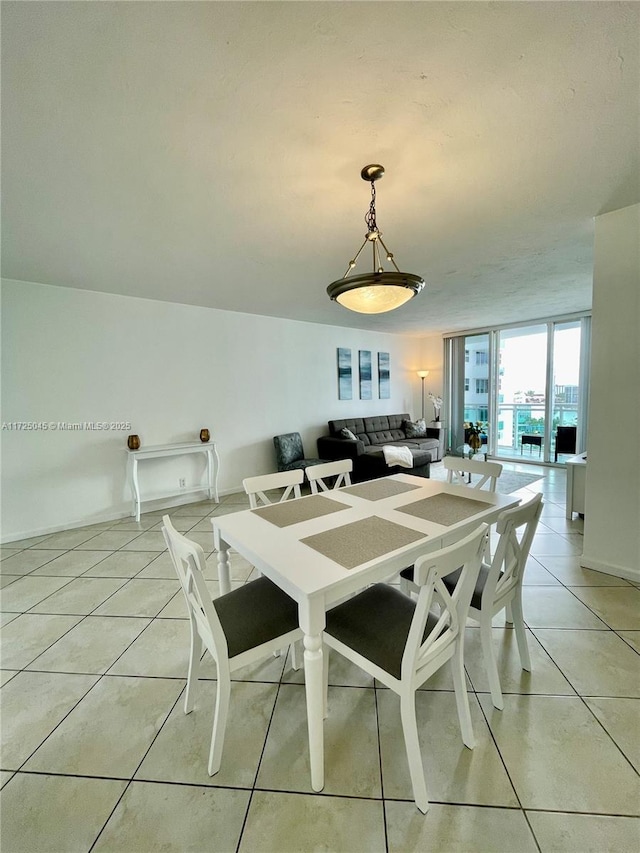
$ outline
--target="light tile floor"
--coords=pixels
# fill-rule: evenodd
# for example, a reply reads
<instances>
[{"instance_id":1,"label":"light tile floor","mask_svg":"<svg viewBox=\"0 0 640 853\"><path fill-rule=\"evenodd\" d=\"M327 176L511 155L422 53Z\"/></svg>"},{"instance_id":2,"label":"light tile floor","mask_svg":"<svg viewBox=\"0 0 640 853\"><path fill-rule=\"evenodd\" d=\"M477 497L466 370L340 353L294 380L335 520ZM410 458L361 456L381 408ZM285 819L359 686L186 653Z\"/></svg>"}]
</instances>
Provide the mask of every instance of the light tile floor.
<instances>
[{"instance_id":1,"label":"light tile floor","mask_svg":"<svg viewBox=\"0 0 640 853\"><path fill-rule=\"evenodd\" d=\"M51 851L242 851L368 851L544 851L638 851L640 847L640 654L640 589L626 581L580 568L582 521L564 519L564 471L505 464L505 470L541 474L521 495L543 491L546 504L525 576L525 608L533 672L521 671L514 635L497 617L494 633L505 700L502 713L491 707L477 627L467 628L467 680L477 744L472 752L461 744L450 675L443 670L417 694L424 761L432 805L426 818L413 805L396 697L335 655L330 662L330 712L326 724L326 788L321 795L310 791L303 673L290 670L287 658L270 658L237 674L221 772L208 777L206 765L216 684L214 664L206 662L195 711L186 717L182 710L189 632L184 602L160 534L161 512L147 513L138 525L130 519L13 543L2 549L2 685L1 842L3 853ZM176 526L200 542L208 554L207 582L214 597L218 591L209 517L245 508L245 495L230 495L218 506L205 501L170 511ZM236 586L250 579L252 567L234 554L231 573Z\"/></svg>"}]
</instances>

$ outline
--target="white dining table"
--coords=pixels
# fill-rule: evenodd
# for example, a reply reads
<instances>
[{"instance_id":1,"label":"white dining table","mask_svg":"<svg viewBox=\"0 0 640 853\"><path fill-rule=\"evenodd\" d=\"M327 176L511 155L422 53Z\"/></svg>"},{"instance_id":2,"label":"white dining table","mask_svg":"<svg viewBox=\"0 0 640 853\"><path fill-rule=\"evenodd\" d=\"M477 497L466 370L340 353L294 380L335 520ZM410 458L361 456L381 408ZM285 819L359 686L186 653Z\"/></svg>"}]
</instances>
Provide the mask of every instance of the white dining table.
<instances>
[{"instance_id":1,"label":"white dining table","mask_svg":"<svg viewBox=\"0 0 640 853\"><path fill-rule=\"evenodd\" d=\"M364 589L372 583L390 578L422 555L454 543L483 522L494 523L501 512L520 503L518 497L468 488L406 474L397 475L251 510L247 510L212 518L221 595L231 590L228 549L234 549L298 603L300 626L304 633L304 664L312 790L321 791L324 786L324 739L323 634L326 611L343 598Z\"/></svg>"}]
</instances>

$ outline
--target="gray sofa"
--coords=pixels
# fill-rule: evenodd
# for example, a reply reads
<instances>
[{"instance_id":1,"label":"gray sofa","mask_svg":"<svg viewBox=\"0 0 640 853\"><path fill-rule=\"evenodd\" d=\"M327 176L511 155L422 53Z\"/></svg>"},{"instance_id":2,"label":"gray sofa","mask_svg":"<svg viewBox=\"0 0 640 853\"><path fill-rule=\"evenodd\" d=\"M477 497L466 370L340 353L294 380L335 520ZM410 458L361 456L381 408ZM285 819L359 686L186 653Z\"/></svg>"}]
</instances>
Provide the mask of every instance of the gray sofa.
<instances>
[{"instance_id":1,"label":"gray sofa","mask_svg":"<svg viewBox=\"0 0 640 853\"><path fill-rule=\"evenodd\" d=\"M408 413L379 416L334 420L328 422L329 434L319 438L317 442L319 457L331 460L349 458L353 459L353 480L359 481L372 479L392 473L411 473L429 478L429 469L431 461L440 461L444 454L444 429L428 428L424 437L408 437L407 432L412 433L407 424L412 421ZM411 450L415 466L411 469L397 466L390 468L386 465L382 449L382 445L405 446ZM346 427L356 436L355 440L342 437L340 433Z\"/></svg>"}]
</instances>

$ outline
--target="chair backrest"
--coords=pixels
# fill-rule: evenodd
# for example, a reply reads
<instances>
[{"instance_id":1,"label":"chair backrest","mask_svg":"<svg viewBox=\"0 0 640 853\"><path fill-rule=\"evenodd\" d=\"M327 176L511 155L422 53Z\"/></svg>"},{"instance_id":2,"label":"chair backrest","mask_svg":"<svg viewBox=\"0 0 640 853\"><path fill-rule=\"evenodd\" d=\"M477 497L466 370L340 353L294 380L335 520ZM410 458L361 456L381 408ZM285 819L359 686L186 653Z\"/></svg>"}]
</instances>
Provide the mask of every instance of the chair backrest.
<instances>
[{"instance_id":1,"label":"chair backrest","mask_svg":"<svg viewBox=\"0 0 640 853\"><path fill-rule=\"evenodd\" d=\"M498 517L497 528L499 539L482 594L482 608L487 607L491 602L495 603L512 592L515 587L522 582L524 571L533 539L539 522L543 506L542 494L538 493L531 500L512 509L505 511ZM485 603L485 595L489 601Z\"/></svg>"},{"instance_id":2,"label":"chair backrest","mask_svg":"<svg viewBox=\"0 0 640 853\"><path fill-rule=\"evenodd\" d=\"M482 488L488 483L486 491L495 492L498 479L502 473L503 467L501 463L485 461L463 457L456 457L446 456L443 461L444 468L448 471L448 482L478 489ZM465 483L464 474L479 474L481 479L473 484Z\"/></svg>"},{"instance_id":3,"label":"chair backrest","mask_svg":"<svg viewBox=\"0 0 640 853\"><path fill-rule=\"evenodd\" d=\"M350 473L353 468L353 463L352 459L344 459L306 467L306 475L310 483L312 494L317 494L319 490L326 491L330 490L323 479L335 476L335 481L333 485L333 489L337 489L344 485L349 486L351 485Z\"/></svg>"},{"instance_id":4,"label":"chair backrest","mask_svg":"<svg viewBox=\"0 0 640 853\"><path fill-rule=\"evenodd\" d=\"M278 502L283 502L291 497L296 498L302 497L300 487L304 478L303 468L243 479L243 488L249 497L250 507L255 509L262 505L268 505L274 502L264 493L268 490L284 489L283 494L279 497Z\"/></svg>"},{"instance_id":5,"label":"chair backrest","mask_svg":"<svg viewBox=\"0 0 640 853\"><path fill-rule=\"evenodd\" d=\"M418 675L444 654L451 656L456 641L465 628L468 610L488 540L488 525L483 523L466 537L453 545L422 557L415 561L414 579L420 590L406 644L402 662L402 679ZM425 630L431 606L435 601L441 606L438 620L425 637ZM449 593L441 578L462 567L459 578L453 593Z\"/></svg>"},{"instance_id":6,"label":"chair backrest","mask_svg":"<svg viewBox=\"0 0 640 853\"><path fill-rule=\"evenodd\" d=\"M576 453L577 431L577 426L558 426L556 430L555 449L556 459L558 453Z\"/></svg>"},{"instance_id":7,"label":"chair backrest","mask_svg":"<svg viewBox=\"0 0 640 853\"><path fill-rule=\"evenodd\" d=\"M287 466L304 458L304 453L302 439L299 432L294 432L290 433L274 436L273 440L276 453L276 459L278 471L285 470Z\"/></svg>"},{"instance_id":8,"label":"chair backrest","mask_svg":"<svg viewBox=\"0 0 640 853\"><path fill-rule=\"evenodd\" d=\"M226 638L216 611L212 603L211 593L206 584L203 574L206 564L202 547L175 530L168 515L164 515L162 531L187 604L192 632L197 632L207 648L218 664L229 658Z\"/></svg>"}]
</instances>

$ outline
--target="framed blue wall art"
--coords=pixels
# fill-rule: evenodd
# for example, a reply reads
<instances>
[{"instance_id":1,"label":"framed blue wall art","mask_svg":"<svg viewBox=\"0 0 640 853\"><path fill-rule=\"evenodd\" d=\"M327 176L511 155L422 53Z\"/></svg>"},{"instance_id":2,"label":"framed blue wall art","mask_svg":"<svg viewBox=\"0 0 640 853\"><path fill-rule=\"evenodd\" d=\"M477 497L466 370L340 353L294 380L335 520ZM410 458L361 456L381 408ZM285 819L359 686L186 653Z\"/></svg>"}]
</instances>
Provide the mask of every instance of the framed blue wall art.
<instances>
[{"instance_id":1,"label":"framed blue wall art","mask_svg":"<svg viewBox=\"0 0 640 853\"><path fill-rule=\"evenodd\" d=\"M360 399L364 400L368 400L372 399L372 366L371 351L359 350L359 375Z\"/></svg>"},{"instance_id":2,"label":"framed blue wall art","mask_svg":"<svg viewBox=\"0 0 640 853\"><path fill-rule=\"evenodd\" d=\"M337 348L337 355L338 381L338 396L340 400L352 400L352 366L351 349L345 348Z\"/></svg>"},{"instance_id":3,"label":"framed blue wall art","mask_svg":"<svg viewBox=\"0 0 640 853\"><path fill-rule=\"evenodd\" d=\"M378 352L378 376L379 398L382 399L390 399L390 357L388 352Z\"/></svg>"}]
</instances>

